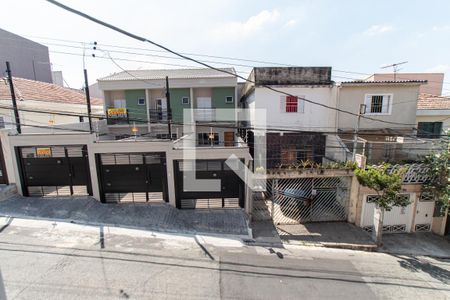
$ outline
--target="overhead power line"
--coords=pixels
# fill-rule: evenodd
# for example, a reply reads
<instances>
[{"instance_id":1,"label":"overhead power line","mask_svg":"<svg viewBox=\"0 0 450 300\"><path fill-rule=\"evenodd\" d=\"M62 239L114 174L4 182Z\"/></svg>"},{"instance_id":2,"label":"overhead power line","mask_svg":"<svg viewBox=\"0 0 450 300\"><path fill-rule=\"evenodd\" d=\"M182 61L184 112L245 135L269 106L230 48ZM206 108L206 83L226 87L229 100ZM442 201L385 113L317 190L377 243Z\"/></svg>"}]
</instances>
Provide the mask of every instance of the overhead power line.
<instances>
[{"instance_id":1,"label":"overhead power line","mask_svg":"<svg viewBox=\"0 0 450 300\"><path fill-rule=\"evenodd\" d=\"M181 126L186 125L196 125L199 127L203 127L239 129L258 130L263 130L299 133L304 135L325 134L331 134L335 135L346 134L346 132L340 131L306 131L301 129L277 127L249 127L241 126L210 123L200 123L202 124L195 123L173 122L173 125ZM77 117L87 117L87 114L80 113L76 113L52 110L48 110L39 109L39 110L23 108L19 108L19 111L29 112L42 114L59 115ZM369 136L396 136L416 138L416 137L409 134L390 132L392 133L382 132L379 133L363 132L362 135ZM147 124L150 122L146 119L136 118L129 118L129 122L134 122L142 124ZM92 114L92 118L102 120L108 120L106 116L96 114ZM0 109L14 110L11 106L0 105ZM449 137L444 134L438 136ZM162 125L167 123L161 121ZM66 130L73 131L71 128ZM51 128L49 125L45 128ZM132 126L132 123L127 125ZM63 130L66 128L60 128ZM89 131L82 131L85 132Z\"/></svg>"},{"instance_id":2,"label":"overhead power line","mask_svg":"<svg viewBox=\"0 0 450 300\"><path fill-rule=\"evenodd\" d=\"M194 56L214 58L236 61L242 61L268 65L274 65L292 67L297 65L292 64L277 62L251 59L226 56L220 56L204 54L188 52L179 52L182 54ZM104 43L98 43L99 47L100 46L115 48L119 49L138 50L148 52L164 53L167 51L161 50L136 47L122 46L112 44ZM75 44L79 44L94 45L93 42L89 43L85 41L80 41L64 39L47 37L37 36L31 36L25 35L26 37L45 40L56 41ZM333 68L333 72L345 73L364 76L370 76L374 74L372 73L362 72L345 70L341 70ZM436 81L428 80L428 82L450 84L450 82L442 81ZM406 80L410 78L402 77L400 72L397 76L398 79ZM342 78L355 79L355 78L346 77L333 75L333 76ZM64 46L61 44L54 44L59 45ZM50 43L44 43L50 45Z\"/></svg>"},{"instance_id":3,"label":"overhead power line","mask_svg":"<svg viewBox=\"0 0 450 300\"><path fill-rule=\"evenodd\" d=\"M188 52L179 52L182 54L194 56L214 58L236 61L252 62L255 63L269 65L274 65L292 67L297 65L291 64L278 62L259 60L226 56L217 56L213 55L203 54ZM123 49L143 51L148 52L165 53L165 51L163 50L134 47L122 46L104 43L98 43L99 46L109 47L119 49ZM56 41L75 44L81 44L94 45L94 42L89 43L87 42L55 38L46 37L38 36L28 36L26 37L45 40ZM333 72L344 73L365 76L370 76L374 73L360 72L356 71L342 70L333 68ZM362 80L359 78L355 78L333 75L334 77L351 79L352 80ZM403 80L407 80L410 78L402 77L402 73L398 73L396 78ZM450 84L450 82L442 81L438 81L428 80L428 82ZM145 54L134 52L130 52L130 54L145 55ZM53 45L60 46L64 46L64 44L54 44ZM45 42L45 44L52 45L52 43ZM450 90L445 88L443 90Z\"/></svg>"},{"instance_id":4,"label":"overhead power line","mask_svg":"<svg viewBox=\"0 0 450 300\"><path fill-rule=\"evenodd\" d=\"M255 84L255 82L228 70L215 67L191 57L177 52L163 45L132 33L113 25L65 5L57 1L51 0L46 1L59 7L65 10L75 14L108 28L139 41L148 43L184 59L195 63L218 72L224 73L251 83ZM267 85L261 85L261 86L278 93L288 96L298 97L300 99L313 104L329 109L352 115L357 117L359 114L337 108L324 104L320 103L282 91ZM380 120L365 116L360 117L383 123L397 125L414 126L415 124L402 123Z\"/></svg>"},{"instance_id":5,"label":"overhead power line","mask_svg":"<svg viewBox=\"0 0 450 300\"><path fill-rule=\"evenodd\" d=\"M297 65L270 61L258 60L254 60L245 58L241 58L226 56L217 56L213 55L203 54L189 52L179 52L182 54L194 56L214 58L229 60L234 61L238 61L251 62L261 64L293 67ZM58 38L54 38L38 36L25 35L25 37L44 40L57 41L67 43L77 44L94 45L94 42L78 41ZM98 45L119 49L124 49L144 51L148 52L165 53L165 50L152 49L136 47L131 47L102 43L98 43ZM361 72L355 71L341 70L333 68L333 72L344 73L365 76L370 76L374 73ZM55 43L44 42L44 44L49 45L60 46L64 47L65 46L72 48L82 48L78 46L73 46ZM364 80L360 78L355 78L335 75L332 77L354 80ZM446 84L450 85L450 82L443 81L439 81L427 80L429 82L442 84ZM401 77L402 73L398 73L396 77L402 80L408 80L411 78ZM147 55L142 53L130 52L130 54L141 55ZM17 38L0 38L1 39L18 40ZM229 64L225 62L217 62L217 63ZM442 89L450 91L448 88L444 88ZM178 58L172 57L172 59L180 59ZM233 64L237 67L239 65Z\"/></svg>"}]
</instances>

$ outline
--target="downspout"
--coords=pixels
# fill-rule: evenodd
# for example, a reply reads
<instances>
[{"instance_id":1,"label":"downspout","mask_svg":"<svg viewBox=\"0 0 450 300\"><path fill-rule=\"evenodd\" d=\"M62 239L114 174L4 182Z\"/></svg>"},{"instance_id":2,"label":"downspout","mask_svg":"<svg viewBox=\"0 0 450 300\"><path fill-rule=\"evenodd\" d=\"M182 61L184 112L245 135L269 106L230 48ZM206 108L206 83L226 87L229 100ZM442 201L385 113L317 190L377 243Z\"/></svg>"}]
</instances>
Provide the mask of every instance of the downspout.
<instances>
[{"instance_id":1,"label":"downspout","mask_svg":"<svg viewBox=\"0 0 450 300\"><path fill-rule=\"evenodd\" d=\"M336 92L336 108L339 108L340 104L340 92L341 86L340 84L335 87L337 87ZM339 121L339 113L336 109L336 113L335 124L336 122L335 126L337 132L338 131Z\"/></svg>"}]
</instances>

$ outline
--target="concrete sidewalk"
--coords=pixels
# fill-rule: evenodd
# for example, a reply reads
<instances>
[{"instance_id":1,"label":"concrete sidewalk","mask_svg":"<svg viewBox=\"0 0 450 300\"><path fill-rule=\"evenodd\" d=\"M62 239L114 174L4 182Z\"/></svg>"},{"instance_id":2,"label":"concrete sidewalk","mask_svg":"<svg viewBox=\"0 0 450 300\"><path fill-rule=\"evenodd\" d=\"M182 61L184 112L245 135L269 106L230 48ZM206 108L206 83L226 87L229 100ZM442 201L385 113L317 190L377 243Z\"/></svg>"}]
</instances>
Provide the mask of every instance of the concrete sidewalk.
<instances>
[{"instance_id":1,"label":"concrete sidewalk","mask_svg":"<svg viewBox=\"0 0 450 300\"><path fill-rule=\"evenodd\" d=\"M340 222L306 223L305 224L281 225L274 226L274 224L269 220L265 221L252 222L250 226L253 232L253 239L246 244L276 247L284 247L284 245L316 246L323 247L382 252L394 255L423 256L450 259L450 241L443 237L438 236L430 232L422 233L407 233L383 234L383 247L377 248L369 233L350 223Z\"/></svg>"},{"instance_id":2,"label":"concrete sidewalk","mask_svg":"<svg viewBox=\"0 0 450 300\"><path fill-rule=\"evenodd\" d=\"M357 250L372 251L376 249L376 244L372 241L371 237L367 232L352 224L344 222L322 222L318 223L310 223L290 225L278 225L277 230L280 237L283 242L294 245L308 245Z\"/></svg>"},{"instance_id":3,"label":"concrete sidewalk","mask_svg":"<svg viewBox=\"0 0 450 300\"><path fill-rule=\"evenodd\" d=\"M407 233L387 234L383 235L383 246L378 251L392 254L416 256L426 256L450 259L450 241L442 237L429 232L422 232L420 233Z\"/></svg>"},{"instance_id":4,"label":"concrete sidewalk","mask_svg":"<svg viewBox=\"0 0 450 300\"><path fill-rule=\"evenodd\" d=\"M274 226L271 220L266 221L252 222L250 226L253 232L253 240L247 244L264 245L270 245L274 247L283 247L283 244L307 246L315 246L359 250L372 251L376 249L376 246L368 233L352 224L341 222L334 222L312 223L285 225L280 225Z\"/></svg>"},{"instance_id":5,"label":"concrete sidewalk","mask_svg":"<svg viewBox=\"0 0 450 300\"><path fill-rule=\"evenodd\" d=\"M237 209L191 210L183 210L177 209L167 204L104 204L90 197L71 197L49 198L27 197L15 196L0 202L0 215L7 216L51 220L94 225L103 225L150 230L153 231L188 234L202 234L238 236L244 238L249 238L246 216L243 210Z\"/></svg>"}]
</instances>

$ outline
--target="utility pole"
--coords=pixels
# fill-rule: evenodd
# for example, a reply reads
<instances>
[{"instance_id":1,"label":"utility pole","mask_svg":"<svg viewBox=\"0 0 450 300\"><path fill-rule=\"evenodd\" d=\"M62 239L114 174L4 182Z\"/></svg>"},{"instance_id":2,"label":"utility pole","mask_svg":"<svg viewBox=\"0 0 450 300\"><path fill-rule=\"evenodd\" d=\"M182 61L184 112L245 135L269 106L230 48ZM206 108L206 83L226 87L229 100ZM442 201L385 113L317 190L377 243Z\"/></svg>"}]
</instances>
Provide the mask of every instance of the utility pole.
<instances>
[{"instance_id":1,"label":"utility pole","mask_svg":"<svg viewBox=\"0 0 450 300\"><path fill-rule=\"evenodd\" d=\"M168 76L166 76L166 94L167 110L168 128L168 132L170 140L172 140L171 127L172 118L171 111L170 100L169 81ZM164 111L163 114L164 116Z\"/></svg>"},{"instance_id":2,"label":"utility pole","mask_svg":"<svg viewBox=\"0 0 450 300\"><path fill-rule=\"evenodd\" d=\"M19 114L17 106L16 97L13 83L13 79L11 73L10 64L7 60L6 64L8 80L10 88L11 97L14 111L16 128L18 133L21 134L21 127Z\"/></svg>"},{"instance_id":3,"label":"utility pole","mask_svg":"<svg viewBox=\"0 0 450 300\"><path fill-rule=\"evenodd\" d=\"M357 121L357 123L355 127L353 142L353 147L352 160L355 161L356 157L356 151L358 138L358 134L360 125L360 120L362 115L365 114L366 106L365 104L360 104Z\"/></svg>"},{"instance_id":4,"label":"utility pole","mask_svg":"<svg viewBox=\"0 0 450 300\"><path fill-rule=\"evenodd\" d=\"M89 89L88 82L88 78L87 71L88 70L84 69L85 88L85 89L87 104L87 109L89 125L89 129L90 133L93 133L92 121L91 114L91 105Z\"/></svg>"}]
</instances>

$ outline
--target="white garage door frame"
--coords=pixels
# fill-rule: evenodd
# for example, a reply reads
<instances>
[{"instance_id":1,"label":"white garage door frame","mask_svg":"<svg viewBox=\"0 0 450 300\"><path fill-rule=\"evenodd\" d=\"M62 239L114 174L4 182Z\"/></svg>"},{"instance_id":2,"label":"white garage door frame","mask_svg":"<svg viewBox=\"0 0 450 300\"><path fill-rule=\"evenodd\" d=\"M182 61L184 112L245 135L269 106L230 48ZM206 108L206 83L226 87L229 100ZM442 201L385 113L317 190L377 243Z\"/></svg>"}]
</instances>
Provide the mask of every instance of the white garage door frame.
<instances>
[{"instance_id":1,"label":"white garage door frame","mask_svg":"<svg viewBox=\"0 0 450 300\"><path fill-rule=\"evenodd\" d=\"M403 193L400 195L408 196L410 199L410 204L405 207L394 207L389 211L385 211L384 217L383 228L383 232L388 233L394 233L411 232L414 213L413 215L414 204L416 200L416 193ZM371 232L374 226L373 221L375 204L371 201L371 197L375 197L378 195L372 194L365 194L363 197L362 213L361 217L360 226L367 231Z\"/></svg>"},{"instance_id":2,"label":"white garage door frame","mask_svg":"<svg viewBox=\"0 0 450 300\"><path fill-rule=\"evenodd\" d=\"M432 224L434 211L435 207L435 203L434 198L430 195L423 193L418 198L415 214L414 225L414 231L421 232L431 231Z\"/></svg>"}]
</instances>

